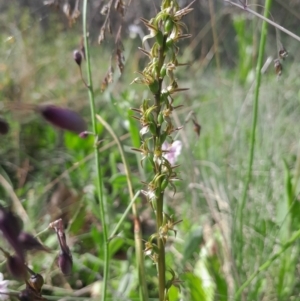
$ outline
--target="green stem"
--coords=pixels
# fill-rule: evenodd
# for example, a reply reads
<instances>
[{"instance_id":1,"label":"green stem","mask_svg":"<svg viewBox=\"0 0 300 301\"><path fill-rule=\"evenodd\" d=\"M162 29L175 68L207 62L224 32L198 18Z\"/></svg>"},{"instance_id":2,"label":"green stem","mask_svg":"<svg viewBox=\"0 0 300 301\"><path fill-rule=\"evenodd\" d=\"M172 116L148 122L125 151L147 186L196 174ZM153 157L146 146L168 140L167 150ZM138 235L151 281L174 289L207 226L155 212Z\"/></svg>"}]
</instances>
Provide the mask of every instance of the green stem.
<instances>
[{"instance_id":1,"label":"green stem","mask_svg":"<svg viewBox=\"0 0 300 301\"><path fill-rule=\"evenodd\" d=\"M159 301L165 301L165 290L166 284L165 273L166 269L165 258L165 247L163 239L158 235L158 256L157 267L158 271L159 293ZM159 90L154 96L157 115L158 116L161 110L161 96L162 86L163 80L160 75L160 71L164 63L165 57L165 52L166 42L167 36L164 36L162 45L159 50L159 53L156 79L159 84ZM157 200L156 203L156 215L157 233L163 225L163 218L164 196L164 191L156 191ZM157 126L156 136L153 137L154 143L154 151L157 147L157 143L160 143L161 128ZM154 164L154 168L153 170L155 175L161 173L161 165ZM158 146L161 148L161 145Z\"/></svg>"},{"instance_id":2,"label":"green stem","mask_svg":"<svg viewBox=\"0 0 300 301\"><path fill-rule=\"evenodd\" d=\"M256 81L254 97L253 110L252 123L250 143L250 149L248 162L248 166L246 180L241 201L239 208L238 216L239 220L239 234L240 242L239 265L241 269L243 265L243 212L246 202L247 194L250 183L252 179L252 169L254 157L256 130L258 114L259 97L259 93L261 81L261 70L263 63L267 32L267 23L264 19L262 26L257 66L256 67ZM267 18L270 10L272 0L266 0L264 12L264 18Z\"/></svg>"},{"instance_id":3,"label":"green stem","mask_svg":"<svg viewBox=\"0 0 300 301\"><path fill-rule=\"evenodd\" d=\"M282 254L290 247L291 247L298 238L300 238L300 230L296 231L298 232L295 232L291 239L286 242L282 247L280 251L271 256L272 257L263 264L252 274L250 276L240 287L235 294L235 300L240 300L240 296L243 291L252 281L259 273L265 270Z\"/></svg>"},{"instance_id":4,"label":"green stem","mask_svg":"<svg viewBox=\"0 0 300 301\"><path fill-rule=\"evenodd\" d=\"M157 264L158 268L159 293L159 300L161 301L165 301L165 273L166 269L165 262L165 247L164 242L162 238L158 237L158 260ZM159 194L157 201L156 215L157 225L157 230L159 231L163 224L163 202L164 194L162 190Z\"/></svg>"},{"instance_id":5,"label":"green stem","mask_svg":"<svg viewBox=\"0 0 300 301\"><path fill-rule=\"evenodd\" d=\"M109 259L108 238L108 234L105 215L105 207L103 195L103 182L100 161L100 157L97 144L97 140L94 147L95 162L97 175L97 181L96 185L97 190L97 194L99 201L99 209L102 226L103 232L103 240L104 262L103 280L102 297L102 301L106 300L107 289L109 268ZM96 134L97 130L96 126L95 105L93 85L91 72L90 57L88 39L87 34L87 4L88 0L83 0L83 31L84 41L86 60L86 66L88 79L87 81L91 115L92 125L93 132Z\"/></svg>"}]
</instances>

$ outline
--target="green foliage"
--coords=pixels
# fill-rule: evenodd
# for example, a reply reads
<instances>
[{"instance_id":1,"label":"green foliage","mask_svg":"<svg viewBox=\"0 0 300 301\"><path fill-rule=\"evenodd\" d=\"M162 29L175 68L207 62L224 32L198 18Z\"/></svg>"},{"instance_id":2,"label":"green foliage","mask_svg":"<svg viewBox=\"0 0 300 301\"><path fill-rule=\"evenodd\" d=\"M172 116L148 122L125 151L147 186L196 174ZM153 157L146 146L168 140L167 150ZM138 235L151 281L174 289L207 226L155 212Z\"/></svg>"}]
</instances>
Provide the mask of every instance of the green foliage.
<instances>
[{"instance_id":1,"label":"green foliage","mask_svg":"<svg viewBox=\"0 0 300 301\"><path fill-rule=\"evenodd\" d=\"M203 231L202 227L198 227L194 229L191 229L185 242L183 253L183 257L184 261L190 260L194 255L194 254L199 248L199 244L200 246L203 242Z\"/></svg>"},{"instance_id":2,"label":"green foliage","mask_svg":"<svg viewBox=\"0 0 300 301\"><path fill-rule=\"evenodd\" d=\"M246 178L251 119L251 98L246 95L252 90L247 80L251 77L254 44L252 28L258 20L246 20L244 16L234 17L233 25L237 35L238 59L234 70L227 69L224 63L218 78L198 61L179 72L181 86L190 87L190 91L175 96L175 104L184 103L184 107L175 110L176 126L184 126L176 139L183 141L183 149L179 159L178 177L182 180L175 183L177 194L169 187L166 191L165 213L181 217L184 221L176 225L176 234L170 234L167 262L182 282L169 288L169 301L186 300L232 300L240 287L250 279L244 290L246 300L297 300L299 293L299 243L297 234L300 226L299 183L299 84L299 72L297 64L287 65L282 76L278 81L272 70L263 74L260 89L260 103L257 124L252 178L248 193L248 201L242 213L243 247L237 241L237 210ZM11 23L15 11L11 9L2 15L0 39L4 42L0 51L2 60L0 78L0 111L10 124L11 130L7 136L0 136L0 204L14 206L16 198L25 209L29 219L23 228L38 235L44 244L55 251L50 254L29 254L28 261L32 270L41 272L49 288L43 292L46 298L58 300L61 296L71 296L73 292L93 288L81 299L93 300L99 300L104 265L103 258L103 228L99 221L98 198L96 194L96 167L91 155L95 140L92 134L83 140L74 134L54 129L31 111L6 110L6 104L19 101L23 104L36 104L50 102L72 108L90 122L86 89L82 83L76 65L72 60L72 50L77 47L80 40L80 25L66 30L55 13L49 14L50 29L43 32L38 21L32 21L29 10L22 10L19 23ZM131 172L131 178L135 191L145 188L141 182L150 181L149 173L153 165L144 160L144 169L139 165L143 156L132 152L131 147L139 148L141 141L138 123L132 116L131 107L139 107L140 86L130 84L135 76L133 72L142 60L130 53L126 58L125 73L100 95L100 86L108 66L111 50L91 42L91 54L96 96L96 110L109 124L121 141ZM129 212L117 234L109 243L109 254L111 262L107 300L139 300L139 286L136 268L133 219ZM120 220L130 201L127 179L120 153L112 138L101 124L97 123L100 158L104 183L104 196L107 202L106 217L110 234ZM58 245L55 232L47 229L49 223L61 216L66 220L66 234L73 256L74 265L72 275L66 278L60 275L57 265ZM145 198L140 196L137 200L145 240L155 231ZM146 260L146 280L151 300L156 300L158 283L156 269L150 260ZM199 139L194 131L191 119L186 120L192 110L202 128ZM237 266L236 261L239 251L243 257L243 266ZM11 279L3 263L0 268L6 279ZM10 289L18 290L20 283L10 282ZM132 41L127 39L123 44L130 50ZM0 237L1 247L12 250ZM150 99L150 90L143 93L143 99ZM268 48L274 47L272 41L267 37ZM179 54L179 63L188 60ZM299 46L290 41L291 49ZM167 271L166 278L171 278Z\"/></svg>"}]
</instances>

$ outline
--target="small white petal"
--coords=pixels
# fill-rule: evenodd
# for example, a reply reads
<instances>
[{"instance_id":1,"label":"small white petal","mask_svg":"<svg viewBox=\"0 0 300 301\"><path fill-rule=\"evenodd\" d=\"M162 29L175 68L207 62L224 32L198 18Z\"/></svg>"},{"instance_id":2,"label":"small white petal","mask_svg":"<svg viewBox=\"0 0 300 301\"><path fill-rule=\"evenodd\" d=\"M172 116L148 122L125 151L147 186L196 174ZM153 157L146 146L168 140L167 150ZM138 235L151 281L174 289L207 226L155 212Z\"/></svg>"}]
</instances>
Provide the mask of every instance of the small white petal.
<instances>
[{"instance_id":1,"label":"small white petal","mask_svg":"<svg viewBox=\"0 0 300 301\"><path fill-rule=\"evenodd\" d=\"M8 280L4 280L3 274L1 272L0 274L0 300L8 300L9 295L1 294L2 293L6 293L8 292L7 287L9 282Z\"/></svg>"},{"instance_id":2,"label":"small white petal","mask_svg":"<svg viewBox=\"0 0 300 301\"><path fill-rule=\"evenodd\" d=\"M176 158L180 155L182 148L182 142L178 140L174 141L172 145L172 149L176 150L175 151L175 158Z\"/></svg>"}]
</instances>

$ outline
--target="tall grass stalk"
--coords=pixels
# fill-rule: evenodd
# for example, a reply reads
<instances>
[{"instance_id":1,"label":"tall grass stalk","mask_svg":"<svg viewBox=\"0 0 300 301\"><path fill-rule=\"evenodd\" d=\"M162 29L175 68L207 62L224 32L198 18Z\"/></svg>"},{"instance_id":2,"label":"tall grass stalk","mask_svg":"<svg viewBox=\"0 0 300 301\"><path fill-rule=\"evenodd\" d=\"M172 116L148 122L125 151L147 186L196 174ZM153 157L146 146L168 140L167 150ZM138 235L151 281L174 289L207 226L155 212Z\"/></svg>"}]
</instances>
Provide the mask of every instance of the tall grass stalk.
<instances>
[{"instance_id":1,"label":"tall grass stalk","mask_svg":"<svg viewBox=\"0 0 300 301\"><path fill-rule=\"evenodd\" d=\"M136 203L134 201L139 194L134 196L130 170L123 148L117 136L113 130L110 126L100 115L95 115L100 122L107 130L116 142L118 146L119 150L124 166L125 173L127 181L128 190L132 205L132 211L134 218L134 234L135 242L136 260L138 269L138 273L140 293L140 301L148 301L148 293L146 280L145 275L146 277L144 262L144 258L142 238L141 226ZM130 208L129 205L124 213L117 226L119 226L126 216ZM115 235L118 227L112 232L111 237Z\"/></svg>"},{"instance_id":2,"label":"tall grass stalk","mask_svg":"<svg viewBox=\"0 0 300 301\"><path fill-rule=\"evenodd\" d=\"M218 37L217 33L216 24L217 26L216 19L214 5L213 1L211 0L209 0L209 8L211 21L211 25L213 37L213 42L214 52L216 60L216 64L218 72L218 75L220 75L220 70L221 66L220 62L219 45Z\"/></svg>"},{"instance_id":3,"label":"tall grass stalk","mask_svg":"<svg viewBox=\"0 0 300 301\"><path fill-rule=\"evenodd\" d=\"M96 137L94 148L95 161L97 176L97 181L96 186L97 190L97 194L99 201L99 211L102 225L103 235L104 266L103 277L102 300L105 301L106 299L108 279L109 267L109 255L108 236L108 232L106 223L105 212L105 207L103 195L103 183L101 167L100 162L100 156L97 143L97 139ZM88 0L83 0L83 31L85 52L86 58L87 80L87 84L90 106L92 125L92 129L96 136L97 129L96 126L95 103L93 85L91 71L90 57L88 39L87 34L87 4Z\"/></svg>"},{"instance_id":4,"label":"tall grass stalk","mask_svg":"<svg viewBox=\"0 0 300 301\"><path fill-rule=\"evenodd\" d=\"M261 71L263 63L264 54L267 35L267 22L263 21L260 41L259 48L258 59L256 69L256 79L254 95L252 123L250 143L250 147L248 163L247 173L243 192L238 214L239 223L238 227L239 227L240 248L239 259L239 267L242 268L243 264L243 212L245 207L247 196L248 189L252 178L252 169L254 157L255 145L256 131L258 114L259 98L259 94L261 82ZM264 18L267 18L271 7L272 0L266 0L264 12Z\"/></svg>"}]
</instances>

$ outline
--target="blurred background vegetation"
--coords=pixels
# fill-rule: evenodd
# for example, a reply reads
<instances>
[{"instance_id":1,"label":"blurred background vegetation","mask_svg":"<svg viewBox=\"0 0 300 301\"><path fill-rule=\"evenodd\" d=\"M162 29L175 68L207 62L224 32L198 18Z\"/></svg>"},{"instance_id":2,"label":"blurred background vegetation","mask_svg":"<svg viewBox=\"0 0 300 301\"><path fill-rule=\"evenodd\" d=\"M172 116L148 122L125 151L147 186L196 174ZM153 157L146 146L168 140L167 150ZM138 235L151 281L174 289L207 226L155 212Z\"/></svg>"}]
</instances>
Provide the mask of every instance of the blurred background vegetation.
<instances>
[{"instance_id":1,"label":"blurred background vegetation","mask_svg":"<svg viewBox=\"0 0 300 301\"><path fill-rule=\"evenodd\" d=\"M185 21L192 38L181 42L179 61L190 65L176 69L176 76L183 87L190 88L187 92L176 95L174 103L183 104L172 116L178 126L184 125L177 138L183 142L183 150L178 159L181 180L177 185L177 193L168 192L166 212L184 220L177 227L178 231L171 244L167 246L167 263L183 280L182 290L173 289L170 300L231 300L238 287L290 238L300 224L299 188L300 162L300 77L300 55L298 42L269 26L265 59L265 66L260 93L258 123L253 174L243 218L243 246L236 239L236 217L245 181L252 114L253 86L261 26L260 20L219 0L196 0L193 6L194 10ZM0 137L0 203L8 205L20 200L29 217L30 223L24 225L25 229L37 233L47 228L50 221L62 217L68 230L68 239L74 259L74 272L67 278L60 276L55 262L57 254L35 254L27 258L33 269L45 277L44 295L55 298L77 294L69 300L90 300L99 295L102 268L101 231L95 195L95 168L92 156L94 142L92 137L83 140L74 134L57 130L28 110L7 110L14 103L29 104L52 103L70 108L78 112L89 122L89 109L86 89L82 83L77 65L73 62L72 51L80 46L82 28L80 16L75 23L64 13L64 1L16 0L6 1L0 0L0 113L10 124L10 134ZM160 1L129 1L124 18L116 10L111 13L111 34L106 31L106 38L99 47L97 40L106 16L100 13L106 2L93 0L89 4L89 29L97 111L112 127L122 141L131 167L136 191L143 188L142 180L147 180L147 164L143 170L140 165L140 156L131 151L131 147L139 145L138 125L131 117L131 107L139 107L143 99L151 96L142 86L131 83L136 76L135 72L144 68L146 59L136 47L141 47L143 35L149 34L138 18L149 19L156 14ZM259 274L245 290L241 300L300 300L299 244L296 243L279 257L267 270ZM138 300L134 253L132 221L129 215L120 234L110 245L112 258L110 292L112 300ZM108 201L107 216L112 229L130 201L120 155L110 136L99 123L99 132L102 142L101 156L106 196ZM274 0L270 18L300 36L300 2L295 0ZM155 230L152 214L148 204L141 197L138 204L146 240ZM125 60L125 70L121 76L114 60L115 38L120 26ZM288 50L289 56L284 62L281 78L276 76L273 64L280 43ZM150 260L146 260L147 276L151 297L157 296L156 271ZM40 236L45 245L57 250L55 233L47 231ZM114 66L114 80L102 93L101 86L110 65ZM264 1L253 0L248 3L250 8L262 13ZM195 131L191 115L201 126L200 138ZM243 257L243 265L239 266L236 261L237 254ZM76 6L76 1L69 1L71 12ZM3 263L0 270L9 279ZM185 7L190 1L181 0L180 5ZM12 281L11 288L19 289L18 284Z\"/></svg>"}]
</instances>

